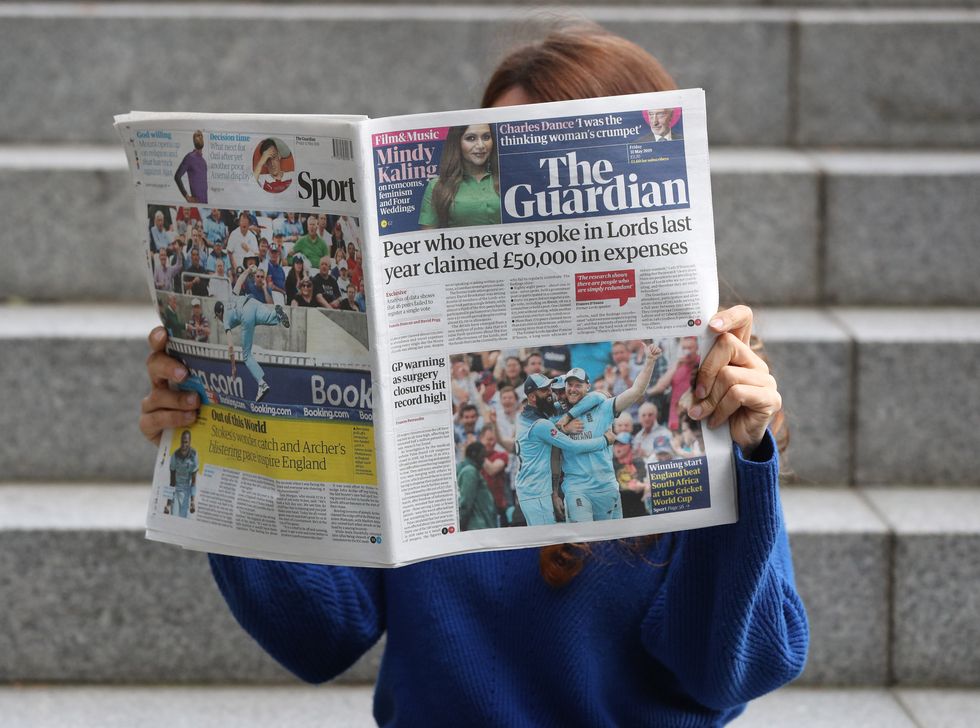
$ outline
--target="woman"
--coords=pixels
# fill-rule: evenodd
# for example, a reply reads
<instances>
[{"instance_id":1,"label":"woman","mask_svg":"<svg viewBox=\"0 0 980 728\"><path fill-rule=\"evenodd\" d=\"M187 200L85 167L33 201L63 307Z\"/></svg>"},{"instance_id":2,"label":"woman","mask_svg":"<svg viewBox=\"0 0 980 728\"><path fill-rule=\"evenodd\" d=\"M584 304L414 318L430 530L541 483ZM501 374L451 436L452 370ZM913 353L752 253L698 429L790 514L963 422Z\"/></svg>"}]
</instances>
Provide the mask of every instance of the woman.
<instances>
[{"instance_id":1,"label":"woman","mask_svg":"<svg viewBox=\"0 0 980 728\"><path fill-rule=\"evenodd\" d=\"M293 256L293 260L286 278L284 288L286 295L287 304L291 304L298 294L298 287L300 282L307 278L305 270L305 260L303 256L297 253Z\"/></svg>"},{"instance_id":2,"label":"woman","mask_svg":"<svg viewBox=\"0 0 980 728\"><path fill-rule=\"evenodd\" d=\"M733 437L740 506L739 523L643 539L459 555L391 570L328 567L210 556L215 579L238 620L275 658L305 680L324 681L342 672L387 631L387 647L375 691L374 716L382 725L527 725L722 726L741 712L747 701L795 678L804 666L808 636L805 613L796 593L778 492L776 447L767 427L781 407L775 383L762 359L749 347L753 314L739 305L714 315L708 327L719 336L703 360L690 416L715 427L728 421ZM557 32L510 55L490 78L484 105L671 89L674 83L655 60L634 44L596 29ZM159 329L152 332L148 367L154 387L142 406L141 429L150 440L159 440L160 429L192 422L197 405L168 390L165 381L186 379L187 372L163 352L166 338Z\"/></svg>"},{"instance_id":3,"label":"woman","mask_svg":"<svg viewBox=\"0 0 980 728\"><path fill-rule=\"evenodd\" d=\"M347 254L347 243L345 240L342 225L338 218L333 227L331 233L329 257L337 258L338 251L342 250Z\"/></svg>"},{"instance_id":4,"label":"woman","mask_svg":"<svg viewBox=\"0 0 980 728\"><path fill-rule=\"evenodd\" d=\"M311 279L305 277L298 285L298 294L289 302L292 307L308 307L317 308L318 304L313 295L313 285Z\"/></svg>"},{"instance_id":5,"label":"woman","mask_svg":"<svg viewBox=\"0 0 980 728\"><path fill-rule=\"evenodd\" d=\"M351 284L346 289L337 307L340 310L364 313L363 303L363 299L357 287Z\"/></svg>"},{"instance_id":6,"label":"woman","mask_svg":"<svg viewBox=\"0 0 980 728\"><path fill-rule=\"evenodd\" d=\"M451 127L444 142L438 176L429 181L424 194L418 225L423 229L500 224L500 204L496 146L492 128L488 123L475 125Z\"/></svg>"},{"instance_id":7,"label":"woman","mask_svg":"<svg viewBox=\"0 0 980 728\"><path fill-rule=\"evenodd\" d=\"M330 267L330 273L335 279L339 280L341 274L342 262L346 267L347 254L345 248L339 248L337 251L337 255Z\"/></svg>"}]
</instances>

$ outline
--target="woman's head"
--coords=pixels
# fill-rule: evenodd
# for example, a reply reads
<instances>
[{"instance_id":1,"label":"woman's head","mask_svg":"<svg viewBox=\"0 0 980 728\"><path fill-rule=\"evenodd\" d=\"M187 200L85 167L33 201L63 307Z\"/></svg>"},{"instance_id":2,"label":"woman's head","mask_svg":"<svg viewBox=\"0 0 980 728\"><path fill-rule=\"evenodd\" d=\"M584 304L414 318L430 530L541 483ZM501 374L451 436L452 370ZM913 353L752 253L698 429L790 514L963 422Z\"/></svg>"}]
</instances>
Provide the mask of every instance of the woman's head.
<instances>
[{"instance_id":1,"label":"woman's head","mask_svg":"<svg viewBox=\"0 0 980 728\"><path fill-rule=\"evenodd\" d=\"M508 54L492 74L483 94L482 103L484 107L543 102L672 90L678 88L673 79L656 59L636 44L592 24L579 24L550 32L542 38L520 47Z\"/></svg>"},{"instance_id":2,"label":"woman's head","mask_svg":"<svg viewBox=\"0 0 980 728\"><path fill-rule=\"evenodd\" d=\"M464 126L455 126L450 128L443 146L438 175L440 180L433 190L433 207L437 215L440 227L448 227L451 207L461 184L465 176L476 177L487 174L492 176L495 189L499 192L496 141L490 124L475 124Z\"/></svg>"},{"instance_id":3,"label":"woman's head","mask_svg":"<svg viewBox=\"0 0 980 728\"><path fill-rule=\"evenodd\" d=\"M464 130L459 143L463 166L470 175L486 170L494 147L494 141L490 125L486 124L468 125Z\"/></svg>"},{"instance_id":4,"label":"woman's head","mask_svg":"<svg viewBox=\"0 0 980 728\"><path fill-rule=\"evenodd\" d=\"M495 140L492 128L488 123L449 127L440 160L439 175L441 179L459 174L471 174L487 171L496 174Z\"/></svg>"}]
</instances>

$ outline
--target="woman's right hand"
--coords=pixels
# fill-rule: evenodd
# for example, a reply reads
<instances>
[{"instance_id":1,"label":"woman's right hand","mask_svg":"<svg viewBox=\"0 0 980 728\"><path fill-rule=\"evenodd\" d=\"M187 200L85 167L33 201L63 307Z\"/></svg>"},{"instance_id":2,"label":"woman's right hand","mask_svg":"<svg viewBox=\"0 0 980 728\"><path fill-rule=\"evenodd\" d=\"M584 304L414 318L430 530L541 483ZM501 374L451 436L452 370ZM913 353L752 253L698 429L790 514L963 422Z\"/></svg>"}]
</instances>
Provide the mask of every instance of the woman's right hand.
<instances>
[{"instance_id":1,"label":"woman's right hand","mask_svg":"<svg viewBox=\"0 0 980 728\"><path fill-rule=\"evenodd\" d=\"M190 425L197 417L197 410L201 404L197 393L185 391L174 391L169 388L169 382L179 383L187 379L188 373L185 367L178 361L164 353L168 338L166 331L162 326L152 330L148 338L150 351L146 365L151 384L150 393L141 401L141 413L139 421L140 430L146 438L155 444L159 444L164 429Z\"/></svg>"}]
</instances>

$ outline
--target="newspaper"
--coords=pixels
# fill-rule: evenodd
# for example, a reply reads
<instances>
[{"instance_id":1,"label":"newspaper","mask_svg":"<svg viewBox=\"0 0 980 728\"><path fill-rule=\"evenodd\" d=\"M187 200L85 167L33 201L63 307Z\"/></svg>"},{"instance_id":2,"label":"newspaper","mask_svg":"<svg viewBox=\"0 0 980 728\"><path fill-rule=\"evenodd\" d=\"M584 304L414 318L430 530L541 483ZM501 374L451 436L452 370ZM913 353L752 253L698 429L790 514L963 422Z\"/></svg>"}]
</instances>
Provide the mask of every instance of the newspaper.
<instances>
[{"instance_id":1,"label":"newspaper","mask_svg":"<svg viewBox=\"0 0 980 728\"><path fill-rule=\"evenodd\" d=\"M718 305L704 94L698 89L535 105L393 117L166 114L135 112L115 118L131 168L148 283L170 339L168 352L184 362L191 376L181 386L203 401L196 422L164 433L155 464L147 518L147 537L199 550L264 558L351 565L394 566L453 553L627 537L730 523L737 519L731 440L726 428L708 429L685 415L701 356L712 343L706 324Z\"/></svg>"}]
</instances>

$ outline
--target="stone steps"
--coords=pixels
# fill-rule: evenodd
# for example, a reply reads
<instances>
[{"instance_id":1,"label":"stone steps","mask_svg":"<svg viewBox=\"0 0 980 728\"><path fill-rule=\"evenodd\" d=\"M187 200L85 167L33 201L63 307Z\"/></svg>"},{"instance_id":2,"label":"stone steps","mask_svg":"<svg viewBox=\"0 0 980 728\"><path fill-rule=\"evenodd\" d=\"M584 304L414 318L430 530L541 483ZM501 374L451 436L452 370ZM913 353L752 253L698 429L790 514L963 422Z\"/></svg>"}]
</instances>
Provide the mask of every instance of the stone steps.
<instances>
[{"instance_id":1,"label":"stone steps","mask_svg":"<svg viewBox=\"0 0 980 728\"><path fill-rule=\"evenodd\" d=\"M865 494L872 507L879 513L893 534L894 546L892 561L892 671L898 683L913 684L980 685L980 664L975 647L980 643L980 513L980 489L911 490L875 488L867 490Z\"/></svg>"},{"instance_id":2,"label":"stone steps","mask_svg":"<svg viewBox=\"0 0 980 728\"><path fill-rule=\"evenodd\" d=\"M722 299L754 304L792 428L784 501L800 591L810 611L811 658L798 684L756 701L734 725L970 727L980 711L980 566L980 481L975 454L980 413L975 393L980 374L980 86L971 80L980 45L980 0L952 0L942 9L914 0L809 0L693 0L684 5L626 0L615 6L585 7L585 0L564 0L574 14L596 20L656 53L684 86L702 86L708 94L716 232ZM5 726L370 725L371 690L384 641L329 688L302 687L240 630L216 590L203 555L144 540L142 532L153 449L134 427L145 381L146 334L156 322L135 248L136 227L122 153L111 128L111 115L137 108L280 112L345 111L379 116L475 106L483 80L510 44L538 33L529 9L472 1L255 4L0 2L0 60L8 102L0 119L0 247L5 253L0 275L0 530L0 682L28 685L0 688L0 723ZM293 50L262 64L272 39Z\"/></svg>"},{"instance_id":3,"label":"stone steps","mask_svg":"<svg viewBox=\"0 0 980 728\"><path fill-rule=\"evenodd\" d=\"M288 725L292 728L311 728L329 725L341 728L368 728L375 725L371 716L372 688L368 686L290 687L236 687L228 686L186 687L25 686L0 688L0 709L9 728L58 728L67 724L77 728L129 728L135 724L148 728L188 728L205 725L211 728L255 728L271 725ZM859 726L863 728L973 728L980 705L980 690L919 689L847 689L786 687L752 702L745 713L731 724L735 728L772 728L777 725L798 728L836 728L840 726Z\"/></svg>"},{"instance_id":4,"label":"stone steps","mask_svg":"<svg viewBox=\"0 0 980 728\"><path fill-rule=\"evenodd\" d=\"M734 728L962 728L970 728L975 725L977 712L980 707L980 692L973 690L935 689L846 689L786 687L754 701L743 715L730 724Z\"/></svg>"},{"instance_id":5,"label":"stone steps","mask_svg":"<svg viewBox=\"0 0 980 728\"><path fill-rule=\"evenodd\" d=\"M980 428L980 410L971 396L980 375L980 311L973 309L759 308L758 329L765 340L792 428L792 444L784 462L797 483L977 484L975 434ZM148 391L144 366L147 353L146 334L158 322L150 306L81 304L17 306L0 305L0 402L2 480L139 481L149 476L155 450L141 438L136 426L140 398Z\"/></svg>"},{"instance_id":6,"label":"stone steps","mask_svg":"<svg viewBox=\"0 0 980 728\"><path fill-rule=\"evenodd\" d=\"M142 531L148 493L146 486L121 484L93 485L69 484L0 484L0 596L7 628L0 633L0 683L283 683L296 682L238 628L217 591L203 555L143 539ZM923 685L980 687L974 651L980 632L980 568L972 557L980 543L980 488L881 488L867 489L783 487L783 501L794 554L798 586L809 613L812 634L810 659L799 684L856 686ZM380 658L379 645L340 679L342 683L374 681Z\"/></svg>"},{"instance_id":7,"label":"stone steps","mask_svg":"<svg viewBox=\"0 0 980 728\"><path fill-rule=\"evenodd\" d=\"M0 485L5 502L0 515L0 595L5 606L5 628L0 635L0 683L21 682L156 683L160 682L203 683L224 682L283 683L293 679L239 628L212 581L205 555L146 540L143 535L148 487L122 484L96 485L74 483L60 484ZM344 677L348 681L372 681L377 671L379 651L367 656Z\"/></svg>"},{"instance_id":8,"label":"stone steps","mask_svg":"<svg viewBox=\"0 0 980 728\"><path fill-rule=\"evenodd\" d=\"M29 686L0 688L0 709L9 728L57 728L68 724L76 728L131 728L134 724L149 728L188 728L205 725L211 728L245 728L285 725L295 728L311 728L329 725L341 728L368 728L375 725L371 716L372 690L370 686L290 687L235 687L231 686L179 687L162 685L151 687L61 686ZM840 726L859 726L863 728L973 728L980 705L980 691L939 689L847 689L786 687L752 702L745 713L731 724L735 728L772 728L777 725L798 728L836 728Z\"/></svg>"},{"instance_id":9,"label":"stone steps","mask_svg":"<svg viewBox=\"0 0 980 728\"><path fill-rule=\"evenodd\" d=\"M0 7L0 42L9 98L19 99L0 119L0 142L114 141L110 117L134 108L282 112L345 111L379 116L475 106L482 81L512 41L537 35L533 12L519 5L314 5L142 3L62 3L3 3ZM969 147L980 141L980 90L970 72L977 53L980 12L975 9L866 9L767 7L663 7L605 6L574 8L574 14L593 19L653 50L685 87L704 87L708 93L710 138L717 144L830 146ZM260 63L269 38L304 52L276 54L276 63ZM65 68L86 69L83 74L64 74Z\"/></svg>"},{"instance_id":10,"label":"stone steps","mask_svg":"<svg viewBox=\"0 0 980 728\"><path fill-rule=\"evenodd\" d=\"M373 688L368 685L351 685L322 687L270 686L182 686L40 686L0 687L0 709L6 728L59 728L70 725L74 728L199 728L265 728L269 726L288 726L292 728L310 728L328 725L349 728L368 728L376 725L371 716Z\"/></svg>"},{"instance_id":11,"label":"stone steps","mask_svg":"<svg viewBox=\"0 0 980 728\"><path fill-rule=\"evenodd\" d=\"M943 152L881 151L828 152L718 147L711 152L716 235L722 300L741 300L754 305L980 305L980 247L975 244L980 225L980 152L950 151ZM0 271L0 296L7 299L58 301L148 301L148 290L136 242L138 234L122 151L116 147L68 145L60 148L0 146L0 206L9 212L0 232L0 247L21 252L8 258Z\"/></svg>"},{"instance_id":12,"label":"stone steps","mask_svg":"<svg viewBox=\"0 0 980 728\"><path fill-rule=\"evenodd\" d=\"M860 8L865 9L925 9L939 7L950 9L963 9L979 7L979 0L946 0L940 5L931 4L926 0L862 0L855 2L844 0L754 0L689 0L684 6L720 8L736 7L757 8L814 9ZM417 0L363 0L359 5L372 6L416 5L431 6L460 6L465 7L480 4L479 0L434 0L422 3ZM679 6L678 0L617 0L616 5L624 7L640 6L666 8ZM563 9L592 4L590 0L537 0L533 7ZM279 5L350 5L349 0L289 0ZM240 4L242 0L211 0L210 5L229 5ZM75 4L78 0L46 0L43 5ZM167 5L186 5L194 0L168 0ZM130 0L102 0L102 4L130 4ZM24 5L23 0L0 0L0 4Z\"/></svg>"}]
</instances>

